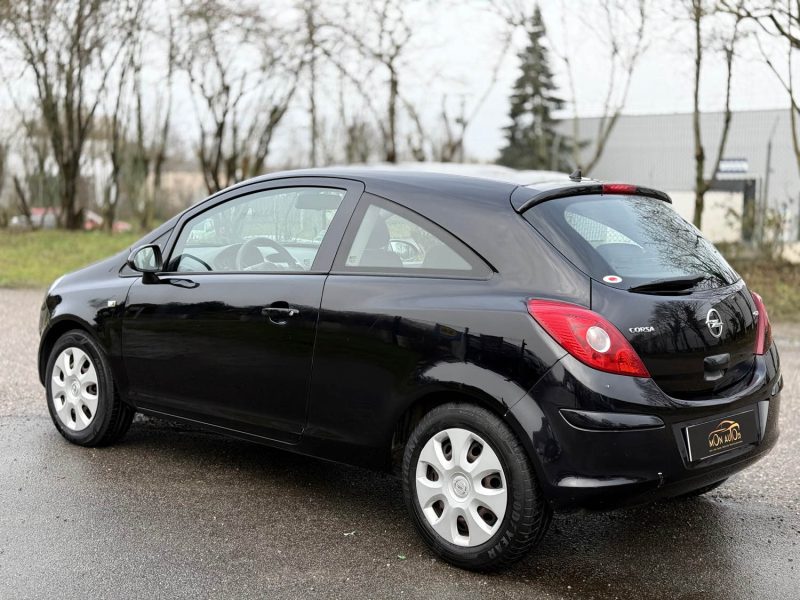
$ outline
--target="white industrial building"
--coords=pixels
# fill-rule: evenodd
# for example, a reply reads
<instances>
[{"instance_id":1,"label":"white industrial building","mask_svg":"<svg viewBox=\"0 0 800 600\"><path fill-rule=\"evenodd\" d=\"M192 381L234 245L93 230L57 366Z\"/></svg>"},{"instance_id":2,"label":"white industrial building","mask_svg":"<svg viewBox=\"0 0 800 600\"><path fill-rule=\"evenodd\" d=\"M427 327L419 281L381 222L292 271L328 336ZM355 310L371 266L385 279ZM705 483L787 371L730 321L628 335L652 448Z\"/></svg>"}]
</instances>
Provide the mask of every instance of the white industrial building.
<instances>
[{"instance_id":1,"label":"white industrial building","mask_svg":"<svg viewBox=\"0 0 800 600\"><path fill-rule=\"evenodd\" d=\"M731 210L741 214L749 209L756 219L764 219L767 207L784 215L783 239L788 242L800 241L800 172L793 150L789 109L734 112L718 178L713 190L707 193L702 228L705 234L714 241L735 241L752 238L753 231L732 215ZM620 116L609 138L603 154L589 176L606 181L631 182L665 191L670 194L677 210L690 221L694 212L694 146L691 114L672 114ZM710 179L716 159L724 113L701 114L701 128L706 157L706 178ZM599 122L599 118L581 118L578 123L580 139L587 143L583 150L585 162L593 148ZM572 134L573 122L564 120L561 124L565 133Z\"/></svg>"}]
</instances>

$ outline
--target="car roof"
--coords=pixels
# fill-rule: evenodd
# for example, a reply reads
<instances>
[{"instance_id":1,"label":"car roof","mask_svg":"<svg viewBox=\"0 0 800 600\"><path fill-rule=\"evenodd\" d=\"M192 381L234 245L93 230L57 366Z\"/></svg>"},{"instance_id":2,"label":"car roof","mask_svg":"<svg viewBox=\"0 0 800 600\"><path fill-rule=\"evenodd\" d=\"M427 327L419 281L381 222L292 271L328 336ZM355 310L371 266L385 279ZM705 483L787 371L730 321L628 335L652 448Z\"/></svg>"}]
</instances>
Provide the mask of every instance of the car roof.
<instances>
[{"instance_id":1,"label":"car roof","mask_svg":"<svg viewBox=\"0 0 800 600\"><path fill-rule=\"evenodd\" d=\"M565 174L546 171L518 171L494 165L479 165L436 163L403 163L399 165L366 165L342 167L328 167L294 170L272 173L248 180L240 185L293 177L325 177L351 179L364 183L367 192L390 199L395 199L401 196L408 198L410 193L416 196L427 196L429 201L435 198L457 200L463 203L476 203L508 206L511 195L517 188L526 187L533 196L540 182L569 181Z\"/></svg>"}]
</instances>

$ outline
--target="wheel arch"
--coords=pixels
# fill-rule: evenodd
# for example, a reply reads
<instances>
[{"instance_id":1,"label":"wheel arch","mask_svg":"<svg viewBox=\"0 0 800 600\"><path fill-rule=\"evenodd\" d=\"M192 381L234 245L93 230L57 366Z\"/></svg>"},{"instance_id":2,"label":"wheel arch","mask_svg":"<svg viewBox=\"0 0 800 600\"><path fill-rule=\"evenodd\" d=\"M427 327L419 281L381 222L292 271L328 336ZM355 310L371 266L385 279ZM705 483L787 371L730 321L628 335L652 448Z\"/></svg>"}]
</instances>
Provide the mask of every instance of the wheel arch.
<instances>
[{"instance_id":1,"label":"wheel arch","mask_svg":"<svg viewBox=\"0 0 800 600\"><path fill-rule=\"evenodd\" d=\"M102 348L100 341L87 323L76 317L72 316L65 316L52 322L42 336L39 347L38 358L38 370L40 382L44 385L45 381L47 363L52 349L59 338L66 333L73 330L78 330L90 337L96 343Z\"/></svg>"},{"instance_id":2,"label":"wheel arch","mask_svg":"<svg viewBox=\"0 0 800 600\"><path fill-rule=\"evenodd\" d=\"M508 421L508 406L500 401L488 395L471 393L461 390L444 389L428 392L418 397L410 403L396 421L391 436L388 461L390 469L393 473L398 473L401 465L405 445L413 429L426 414L437 407L452 402L459 402L479 406L488 410L504 421ZM518 434L516 428L512 426L513 433Z\"/></svg>"}]
</instances>

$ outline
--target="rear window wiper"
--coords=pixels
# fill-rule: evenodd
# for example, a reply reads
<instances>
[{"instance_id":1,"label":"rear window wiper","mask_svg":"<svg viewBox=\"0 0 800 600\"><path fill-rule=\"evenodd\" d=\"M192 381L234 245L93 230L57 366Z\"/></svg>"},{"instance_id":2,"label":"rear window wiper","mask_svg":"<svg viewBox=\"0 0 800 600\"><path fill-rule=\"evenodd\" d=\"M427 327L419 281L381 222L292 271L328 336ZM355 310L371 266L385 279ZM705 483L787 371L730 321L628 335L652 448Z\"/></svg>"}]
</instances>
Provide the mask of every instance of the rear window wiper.
<instances>
[{"instance_id":1,"label":"rear window wiper","mask_svg":"<svg viewBox=\"0 0 800 600\"><path fill-rule=\"evenodd\" d=\"M647 283L631 287L627 291L640 293L665 292L676 292L685 291L690 289L700 282L708 278L706 275L698 275L694 276L689 276L655 280Z\"/></svg>"}]
</instances>

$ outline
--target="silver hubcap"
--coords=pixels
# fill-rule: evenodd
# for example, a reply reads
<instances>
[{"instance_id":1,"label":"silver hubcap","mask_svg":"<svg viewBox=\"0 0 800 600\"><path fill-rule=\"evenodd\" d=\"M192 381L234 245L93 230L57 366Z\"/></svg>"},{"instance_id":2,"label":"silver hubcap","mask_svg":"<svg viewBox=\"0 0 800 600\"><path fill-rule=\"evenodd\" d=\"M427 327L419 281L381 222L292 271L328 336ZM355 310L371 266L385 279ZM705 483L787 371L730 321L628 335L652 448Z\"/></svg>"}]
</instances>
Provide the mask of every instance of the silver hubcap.
<instances>
[{"instance_id":1,"label":"silver hubcap","mask_svg":"<svg viewBox=\"0 0 800 600\"><path fill-rule=\"evenodd\" d=\"M508 497L505 475L496 453L483 439L473 432L460 428L450 428L435 434L423 447L416 466L416 492L418 501L424 515L431 527L445 540L459 546L472 547L485 543L497 532L505 515Z\"/></svg>"},{"instance_id":2,"label":"silver hubcap","mask_svg":"<svg viewBox=\"0 0 800 600\"><path fill-rule=\"evenodd\" d=\"M82 431L90 425L94 418L98 403L98 381L96 368L88 355L78 347L71 347L62 351L55 361L51 375L51 387L54 407L58 418L65 427L73 431Z\"/></svg>"}]
</instances>

